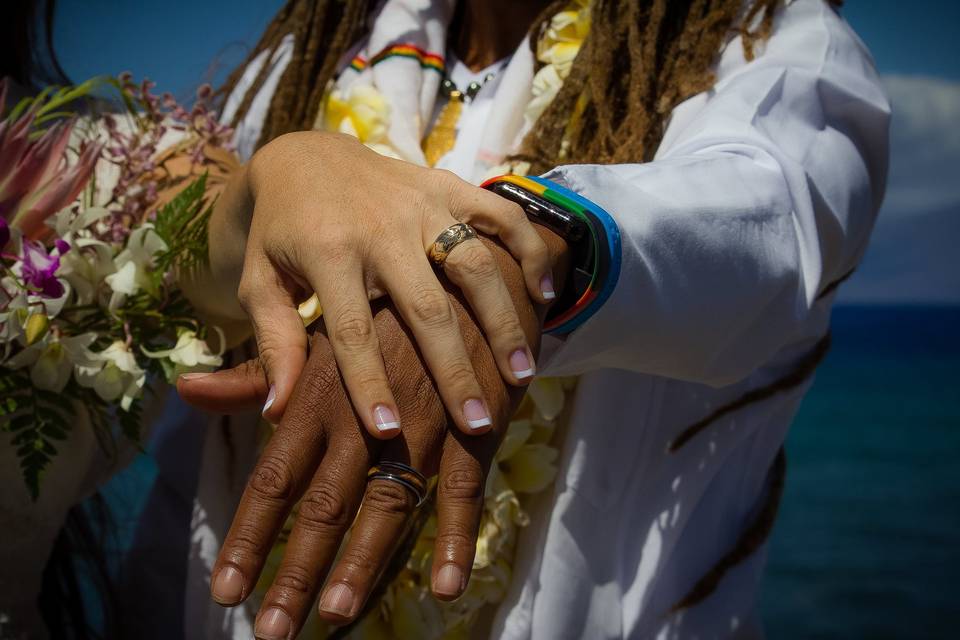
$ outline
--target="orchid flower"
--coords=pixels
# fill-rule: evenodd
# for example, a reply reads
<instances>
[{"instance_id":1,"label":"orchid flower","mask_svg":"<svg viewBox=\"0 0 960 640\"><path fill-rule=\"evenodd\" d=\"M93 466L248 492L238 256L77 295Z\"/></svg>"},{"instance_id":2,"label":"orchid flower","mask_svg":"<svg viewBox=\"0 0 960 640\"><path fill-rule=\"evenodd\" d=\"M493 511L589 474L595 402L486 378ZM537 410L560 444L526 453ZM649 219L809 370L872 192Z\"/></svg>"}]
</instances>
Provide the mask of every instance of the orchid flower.
<instances>
[{"instance_id":1,"label":"orchid flower","mask_svg":"<svg viewBox=\"0 0 960 640\"><path fill-rule=\"evenodd\" d=\"M115 341L103 351L95 355L97 361L89 366L77 366L76 377L81 386L92 388L102 400L109 402L121 397L121 408L128 411L133 401L140 396L146 377L145 373L139 366L129 347L122 341Z\"/></svg>"},{"instance_id":2,"label":"orchid flower","mask_svg":"<svg viewBox=\"0 0 960 640\"><path fill-rule=\"evenodd\" d=\"M176 345L171 349L153 352L141 347L144 354L151 358L167 358L172 364L163 363L167 374L168 382L174 382L181 374L197 372L211 372L222 364L222 347L225 343L224 335L220 329L216 328L220 339L221 351L214 354L205 340L199 339L194 331L184 329L179 331Z\"/></svg>"},{"instance_id":3,"label":"orchid flower","mask_svg":"<svg viewBox=\"0 0 960 640\"><path fill-rule=\"evenodd\" d=\"M38 292L41 297L50 298L58 298L62 296L65 290L62 282L56 277L56 273L60 266L60 256L69 251L69 245L57 238L55 251L57 255L50 254L44 246L38 242L27 240L23 241L23 255L21 263L20 274L24 283Z\"/></svg>"},{"instance_id":4,"label":"orchid flower","mask_svg":"<svg viewBox=\"0 0 960 640\"><path fill-rule=\"evenodd\" d=\"M37 388L61 393L68 382L75 367L95 367L100 363L95 355L88 349L96 339L96 333L86 333L77 336L69 337L58 337L53 334L48 334L41 340L24 349L4 363L7 368L16 369L26 366L31 366L30 374L32 383Z\"/></svg>"}]
</instances>

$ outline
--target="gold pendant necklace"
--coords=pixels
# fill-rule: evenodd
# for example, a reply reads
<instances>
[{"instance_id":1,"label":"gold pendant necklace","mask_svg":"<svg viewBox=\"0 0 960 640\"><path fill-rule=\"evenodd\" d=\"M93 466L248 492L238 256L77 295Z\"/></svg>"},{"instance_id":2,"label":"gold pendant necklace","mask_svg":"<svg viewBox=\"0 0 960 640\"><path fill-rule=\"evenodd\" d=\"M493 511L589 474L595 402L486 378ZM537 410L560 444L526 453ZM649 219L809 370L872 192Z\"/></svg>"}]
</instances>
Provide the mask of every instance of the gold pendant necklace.
<instances>
[{"instance_id":1,"label":"gold pendant necklace","mask_svg":"<svg viewBox=\"0 0 960 640\"><path fill-rule=\"evenodd\" d=\"M452 80L444 78L440 88L447 101L438 116L429 134L422 142L422 147L428 166L433 166L455 146L457 132L457 127L463 108L464 103L471 102L483 86L494 77L495 73L488 73L481 82L471 82L465 91L460 91Z\"/></svg>"}]
</instances>

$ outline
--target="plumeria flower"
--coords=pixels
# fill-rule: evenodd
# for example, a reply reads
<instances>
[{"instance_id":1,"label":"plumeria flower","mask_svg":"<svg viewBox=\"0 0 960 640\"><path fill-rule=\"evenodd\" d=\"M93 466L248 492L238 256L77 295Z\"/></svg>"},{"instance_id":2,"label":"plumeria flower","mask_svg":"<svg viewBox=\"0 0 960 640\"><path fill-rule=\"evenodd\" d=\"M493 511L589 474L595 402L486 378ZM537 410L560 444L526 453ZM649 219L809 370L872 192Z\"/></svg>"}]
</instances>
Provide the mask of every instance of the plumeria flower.
<instances>
[{"instance_id":1,"label":"plumeria flower","mask_svg":"<svg viewBox=\"0 0 960 640\"><path fill-rule=\"evenodd\" d=\"M91 366L78 366L76 372L77 381L83 386L94 390L103 401L112 402L121 397L121 407L125 410L129 410L133 400L140 396L146 378L145 373L138 365L134 356L129 347L122 341L115 341L103 351L95 355L96 361Z\"/></svg>"},{"instance_id":2,"label":"plumeria flower","mask_svg":"<svg viewBox=\"0 0 960 640\"><path fill-rule=\"evenodd\" d=\"M529 442L534 430L531 420L515 420L510 423L506 436L496 456L497 466L508 486L517 493L536 493L542 490L552 482L557 472L556 461L558 457L557 449L546 444Z\"/></svg>"},{"instance_id":3,"label":"plumeria flower","mask_svg":"<svg viewBox=\"0 0 960 640\"><path fill-rule=\"evenodd\" d=\"M211 372L222 364L222 350L215 354L210 349L209 345L203 340L199 339L194 331L185 329L178 332L178 341L172 349L159 351L149 351L141 347L142 351L150 358L167 358L173 366L168 366L164 363L168 381L172 383L182 374L194 372ZM220 344L225 345L224 336L218 328L217 330L220 335Z\"/></svg>"},{"instance_id":4,"label":"plumeria flower","mask_svg":"<svg viewBox=\"0 0 960 640\"><path fill-rule=\"evenodd\" d=\"M4 366L11 369L16 369L26 366L31 366L30 375L33 385L40 389L57 392L62 392L76 366L90 367L99 365L98 358L88 349L96 339L96 333L87 333L71 337L58 336L52 333L47 333L42 340L32 344L5 362Z\"/></svg>"},{"instance_id":5,"label":"plumeria flower","mask_svg":"<svg viewBox=\"0 0 960 640\"><path fill-rule=\"evenodd\" d=\"M325 122L328 130L349 134L357 138L364 144L375 144L385 141L388 128L390 109L385 97L374 86L357 84L344 91L334 90L329 96L325 110Z\"/></svg>"},{"instance_id":6,"label":"plumeria flower","mask_svg":"<svg viewBox=\"0 0 960 640\"><path fill-rule=\"evenodd\" d=\"M533 97L525 108L524 115L529 124L535 122L556 97L563 84L563 79L553 65L548 65L541 68L534 76L531 89Z\"/></svg>"},{"instance_id":7,"label":"plumeria flower","mask_svg":"<svg viewBox=\"0 0 960 640\"><path fill-rule=\"evenodd\" d=\"M156 233L152 224L145 223L134 230L130 235L126 248L115 258L116 272L104 278L113 292L109 306L112 311L119 308L128 296L138 293L141 289L150 291L154 288L149 274L154 265L154 256L159 252L167 249L167 244Z\"/></svg>"}]
</instances>

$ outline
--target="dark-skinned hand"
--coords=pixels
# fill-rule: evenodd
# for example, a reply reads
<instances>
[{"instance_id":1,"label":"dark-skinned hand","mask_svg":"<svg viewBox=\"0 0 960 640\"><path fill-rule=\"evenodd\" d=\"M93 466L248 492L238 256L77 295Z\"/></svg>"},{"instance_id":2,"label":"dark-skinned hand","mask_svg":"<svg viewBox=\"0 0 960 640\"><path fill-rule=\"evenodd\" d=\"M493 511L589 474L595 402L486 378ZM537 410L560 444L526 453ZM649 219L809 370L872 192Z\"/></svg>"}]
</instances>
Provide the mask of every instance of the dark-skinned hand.
<instances>
[{"instance_id":1,"label":"dark-skinned hand","mask_svg":"<svg viewBox=\"0 0 960 640\"><path fill-rule=\"evenodd\" d=\"M279 568L257 616L256 633L260 639L295 638L322 586L319 615L336 624L345 624L357 617L400 541L415 507L415 499L404 486L387 480L366 481L369 468L380 461L398 461L412 466L428 478L438 474L437 497L438 526L432 573L432 591L439 599L453 600L464 592L471 570L482 509L486 475L513 412L524 390L506 386L478 323L449 286L450 311L459 322L473 370L481 384L494 423L490 432L472 437L454 429L416 343L389 302L374 305L374 323L391 388L406 419L403 433L388 442L369 437L352 407L321 322L313 333L308 361L280 423L252 473L212 574L211 588L214 599L224 606L235 606L249 597L281 528L299 500L298 514ZM177 383L184 400L211 411L232 412L259 407L269 391L265 375L256 359L232 369L204 376L185 376ZM543 308L535 308L527 296L521 269L504 249L485 240L501 271L534 354L538 353ZM556 275L565 273L566 246L558 237L538 227L551 250ZM468 367L443 372L450 377L471 375ZM337 562L332 566L348 529L352 532Z\"/></svg>"}]
</instances>

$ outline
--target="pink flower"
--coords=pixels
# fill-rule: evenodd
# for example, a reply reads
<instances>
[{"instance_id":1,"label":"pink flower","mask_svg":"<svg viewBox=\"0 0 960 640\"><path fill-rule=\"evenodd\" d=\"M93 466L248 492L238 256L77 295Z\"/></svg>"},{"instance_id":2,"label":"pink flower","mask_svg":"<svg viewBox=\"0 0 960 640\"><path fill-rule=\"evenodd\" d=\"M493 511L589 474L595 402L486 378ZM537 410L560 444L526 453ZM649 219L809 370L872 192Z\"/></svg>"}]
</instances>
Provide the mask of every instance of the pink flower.
<instances>
[{"instance_id":1,"label":"pink flower","mask_svg":"<svg viewBox=\"0 0 960 640\"><path fill-rule=\"evenodd\" d=\"M21 229L27 238L36 239L44 237L50 231L43 223L48 218L73 202L87 183L103 148L101 144L87 144L83 146L76 163L69 163L66 152L76 120L72 119L59 122L50 127L37 139L31 140L30 135L37 133L32 126L41 103L37 102L15 120L7 119L0 123L0 217ZM0 81L0 112L5 102L6 83Z\"/></svg>"}]
</instances>

